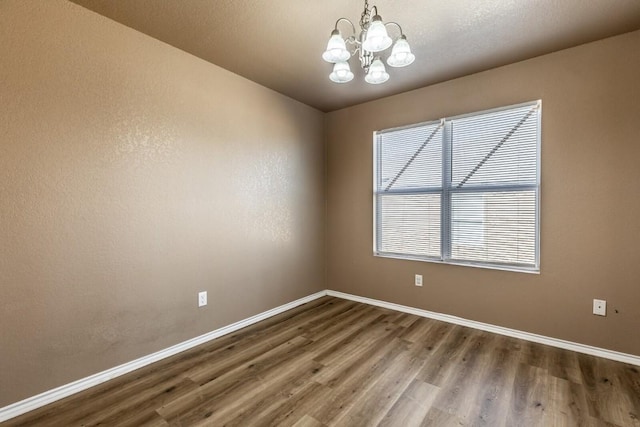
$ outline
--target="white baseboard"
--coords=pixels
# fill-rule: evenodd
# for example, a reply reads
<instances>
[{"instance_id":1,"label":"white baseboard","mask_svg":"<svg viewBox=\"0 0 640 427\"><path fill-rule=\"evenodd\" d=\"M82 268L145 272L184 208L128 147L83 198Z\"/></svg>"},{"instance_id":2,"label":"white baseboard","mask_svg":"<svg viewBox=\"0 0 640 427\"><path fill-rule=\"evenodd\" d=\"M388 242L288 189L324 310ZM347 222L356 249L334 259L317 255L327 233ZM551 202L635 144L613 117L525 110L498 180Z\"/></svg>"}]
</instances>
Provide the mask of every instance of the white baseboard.
<instances>
[{"instance_id":1,"label":"white baseboard","mask_svg":"<svg viewBox=\"0 0 640 427\"><path fill-rule=\"evenodd\" d=\"M175 345L165 349L132 361L81 379L42 393L7 406L0 409L0 422L5 421L54 402L107 381L194 347L266 319L326 295L327 291L321 291L316 293L258 314Z\"/></svg>"},{"instance_id":2,"label":"white baseboard","mask_svg":"<svg viewBox=\"0 0 640 427\"><path fill-rule=\"evenodd\" d=\"M640 356L615 351L582 344L536 334L470 320L450 315L439 313L429 311L392 303L335 291L328 290L327 295L354 301L429 318L498 334L569 350L639 366L640 366Z\"/></svg>"},{"instance_id":3,"label":"white baseboard","mask_svg":"<svg viewBox=\"0 0 640 427\"><path fill-rule=\"evenodd\" d=\"M42 393L7 406L0 409L0 423L67 397L84 390L194 347L266 319L306 303L327 295L433 319L507 336L596 356L630 364L640 366L640 356L628 354L544 336L480 322L383 301L330 290L324 290L210 332L149 355Z\"/></svg>"}]
</instances>

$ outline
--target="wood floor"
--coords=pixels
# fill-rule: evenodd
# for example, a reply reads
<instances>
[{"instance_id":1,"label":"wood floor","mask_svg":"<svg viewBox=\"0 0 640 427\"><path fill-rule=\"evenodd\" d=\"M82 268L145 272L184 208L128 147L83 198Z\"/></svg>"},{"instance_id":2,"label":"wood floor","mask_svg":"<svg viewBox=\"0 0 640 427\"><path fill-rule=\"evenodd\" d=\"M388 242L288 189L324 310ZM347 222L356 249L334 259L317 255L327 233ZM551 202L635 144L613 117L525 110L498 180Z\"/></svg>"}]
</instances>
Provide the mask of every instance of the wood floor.
<instances>
[{"instance_id":1,"label":"wood floor","mask_svg":"<svg viewBox=\"0 0 640 427\"><path fill-rule=\"evenodd\" d=\"M640 369L633 366L340 299L325 297L315 301L30 413L6 422L6 426L206 426L463 426L640 426Z\"/></svg>"}]
</instances>

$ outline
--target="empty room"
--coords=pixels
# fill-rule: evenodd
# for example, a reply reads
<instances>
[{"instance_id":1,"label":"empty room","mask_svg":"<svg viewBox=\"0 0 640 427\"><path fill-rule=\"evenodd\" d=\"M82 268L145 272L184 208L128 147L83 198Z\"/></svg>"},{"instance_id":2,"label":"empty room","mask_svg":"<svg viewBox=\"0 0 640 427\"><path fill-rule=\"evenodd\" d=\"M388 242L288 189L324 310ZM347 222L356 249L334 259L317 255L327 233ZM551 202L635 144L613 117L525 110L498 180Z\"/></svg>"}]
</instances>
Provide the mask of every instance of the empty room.
<instances>
[{"instance_id":1,"label":"empty room","mask_svg":"<svg viewBox=\"0 0 640 427\"><path fill-rule=\"evenodd\" d=\"M545 426L640 426L640 2L636 0L412 0L0 0L0 426Z\"/></svg>"}]
</instances>

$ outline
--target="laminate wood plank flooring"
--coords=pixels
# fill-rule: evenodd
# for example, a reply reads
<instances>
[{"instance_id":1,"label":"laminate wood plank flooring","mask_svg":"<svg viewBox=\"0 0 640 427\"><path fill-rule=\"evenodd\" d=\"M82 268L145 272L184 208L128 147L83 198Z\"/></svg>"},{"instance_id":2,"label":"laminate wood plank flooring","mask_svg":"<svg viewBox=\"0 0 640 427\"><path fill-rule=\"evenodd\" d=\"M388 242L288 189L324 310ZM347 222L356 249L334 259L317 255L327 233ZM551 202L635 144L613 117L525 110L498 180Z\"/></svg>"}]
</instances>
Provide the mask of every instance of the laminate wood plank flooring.
<instances>
[{"instance_id":1,"label":"laminate wood plank flooring","mask_svg":"<svg viewBox=\"0 0 640 427\"><path fill-rule=\"evenodd\" d=\"M3 426L273 426L315 427L332 426L619 426L640 426L640 369L634 366L341 299L324 297L271 318L3 423Z\"/></svg>"}]
</instances>

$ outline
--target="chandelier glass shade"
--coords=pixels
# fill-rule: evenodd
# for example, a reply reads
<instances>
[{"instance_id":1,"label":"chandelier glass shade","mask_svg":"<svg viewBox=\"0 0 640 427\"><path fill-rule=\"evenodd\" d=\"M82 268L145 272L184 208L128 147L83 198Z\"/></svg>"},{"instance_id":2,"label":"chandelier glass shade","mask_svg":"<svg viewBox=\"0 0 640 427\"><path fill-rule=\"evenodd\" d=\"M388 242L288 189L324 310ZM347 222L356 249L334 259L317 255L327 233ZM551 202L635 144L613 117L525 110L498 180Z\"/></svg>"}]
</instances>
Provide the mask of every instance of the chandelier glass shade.
<instances>
[{"instance_id":1,"label":"chandelier glass shade","mask_svg":"<svg viewBox=\"0 0 640 427\"><path fill-rule=\"evenodd\" d=\"M402 35L396 42L393 47L391 54L387 60L388 65L395 67L403 67L409 65L415 61L415 55L411 53L410 47L404 35Z\"/></svg>"},{"instance_id":2,"label":"chandelier glass shade","mask_svg":"<svg viewBox=\"0 0 640 427\"><path fill-rule=\"evenodd\" d=\"M365 77L365 82L372 84L380 84L385 82L389 79L389 75L386 71L385 67L381 60L378 58L373 61Z\"/></svg>"},{"instance_id":3,"label":"chandelier glass shade","mask_svg":"<svg viewBox=\"0 0 640 427\"><path fill-rule=\"evenodd\" d=\"M414 62L415 58L400 25L395 22L384 23L375 6L369 9L368 0L365 0L365 5L359 24L361 31L357 34L354 23L346 18L338 19L332 32L325 51L321 57L326 61L334 64L333 70L329 77L331 81L338 83L345 83L351 81L354 77L348 62L352 56L358 55L361 67L365 73L365 82L372 84L380 84L386 82L390 77L381 58L385 51L393 45L391 51L386 60L387 64L392 67L405 67ZM338 27L341 22L346 22L351 25L352 35L344 39ZM394 42L387 31L387 26L394 26L398 28L400 34Z\"/></svg>"},{"instance_id":4,"label":"chandelier glass shade","mask_svg":"<svg viewBox=\"0 0 640 427\"><path fill-rule=\"evenodd\" d=\"M330 80L336 83L345 83L350 81L354 78L354 74L351 71L348 62L344 61L342 62L336 62L333 68L333 72L330 75Z\"/></svg>"},{"instance_id":5,"label":"chandelier glass shade","mask_svg":"<svg viewBox=\"0 0 640 427\"><path fill-rule=\"evenodd\" d=\"M336 28L332 33L328 43L326 51L323 54L323 59L328 62L333 63L343 62L348 60L351 56L350 52L347 50L345 41L341 36L340 32Z\"/></svg>"}]
</instances>

